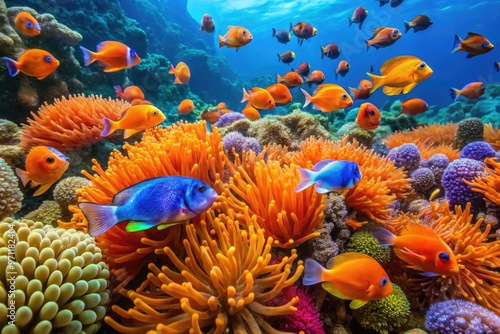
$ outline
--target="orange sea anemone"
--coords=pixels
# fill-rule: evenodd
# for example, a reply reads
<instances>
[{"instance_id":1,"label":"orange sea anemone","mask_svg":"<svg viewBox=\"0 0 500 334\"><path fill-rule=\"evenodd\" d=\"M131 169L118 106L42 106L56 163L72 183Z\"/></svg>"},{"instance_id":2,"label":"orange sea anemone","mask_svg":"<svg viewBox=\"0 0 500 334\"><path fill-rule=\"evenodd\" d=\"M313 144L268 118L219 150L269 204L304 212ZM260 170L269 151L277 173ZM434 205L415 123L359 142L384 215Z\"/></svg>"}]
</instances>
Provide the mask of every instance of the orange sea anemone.
<instances>
[{"instance_id":1,"label":"orange sea anemone","mask_svg":"<svg viewBox=\"0 0 500 334\"><path fill-rule=\"evenodd\" d=\"M417 145L421 154L421 159L429 159L433 155L439 153L446 155L450 161L450 162L455 160L459 158L460 152L459 150L454 148L449 144L439 144L434 146L430 145L424 143L424 144Z\"/></svg>"},{"instance_id":2,"label":"orange sea anemone","mask_svg":"<svg viewBox=\"0 0 500 334\"><path fill-rule=\"evenodd\" d=\"M484 161L486 165L486 174L478 176L473 180L469 181L463 181L472 187L472 191L477 192L483 194L486 200L491 202L497 205L500 205L500 160L497 158L488 158Z\"/></svg>"},{"instance_id":3,"label":"orange sea anemone","mask_svg":"<svg viewBox=\"0 0 500 334\"><path fill-rule=\"evenodd\" d=\"M109 98L106 99L99 96L89 95L91 96L78 95L74 96L64 97L55 100L53 104L45 104L41 106L36 114L32 112L32 119L28 118L28 124L22 124L21 146L26 150L32 147L42 145L50 146L62 151L85 147L93 144L103 139L100 135L104 127L104 118L109 118L112 120L118 120L123 111L131 105L123 100L113 100Z\"/></svg>"},{"instance_id":4,"label":"orange sea anemone","mask_svg":"<svg viewBox=\"0 0 500 334\"><path fill-rule=\"evenodd\" d=\"M492 145L492 146L496 151L500 150L500 129L497 127L493 127L491 123L489 123L484 125L484 140Z\"/></svg>"},{"instance_id":5,"label":"orange sea anemone","mask_svg":"<svg viewBox=\"0 0 500 334\"><path fill-rule=\"evenodd\" d=\"M183 243L186 250L186 256L180 256L168 246L163 249L163 257L168 257L173 265L160 267L154 263L149 264L148 282L134 291L120 291L132 301L134 306L128 309L113 304L112 309L121 320L106 316L106 323L121 333L165 333L172 334L191 333L195 334L208 333L285 333L272 328L264 318L294 313L298 297L294 297L280 306L266 306L266 303L274 298L286 287L295 283L302 273L303 267L300 260L296 270L292 275L292 266L297 257L295 250L276 264L270 264L273 239L264 237L264 231L256 225L257 217L248 215L248 208L242 217L246 222L238 221L232 209L216 217L213 210L207 210L206 219L197 224L187 224ZM240 224L248 227L248 231L240 228Z\"/></svg>"},{"instance_id":6,"label":"orange sea anemone","mask_svg":"<svg viewBox=\"0 0 500 334\"><path fill-rule=\"evenodd\" d=\"M312 169L313 164L326 159L355 161L360 167L362 178L358 185L348 191L345 197L346 206L373 219L383 221L387 219L391 210L389 206L397 199L405 199L411 189L410 180L402 168L396 168L390 159L377 155L372 149L367 149L355 141L350 143L345 136L341 141L334 142L327 140L310 138L302 143L300 152L292 152L288 154L289 163L293 163L301 167Z\"/></svg>"},{"instance_id":7,"label":"orange sea anemone","mask_svg":"<svg viewBox=\"0 0 500 334\"><path fill-rule=\"evenodd\" d=\"M425 143L432 146L443 144L449 145L453 144L453 136L458 128L458 124L447 123L449 124L433 124L420 126L414 129L403 131L396 131L395 133L388 136L382 141L391 149L400 146L405 143L410 143L421 144Z\"/></svg>"},{"instance_id":8,"label":"orange sea anemone","mask_svg":"<svg viewBox=\"0 0 500 334\"><path fill-rule=\"evenodd\" d=\"M484 226L484 232L480 229L483 219L481 218L473 223L473 216L470 212L471 206L469 202L464 210L459 206L455 206L455 213L450 209L447 200L440 203L431 202L430 206L423 208L419 214L419 218L423 224L429 225L450 246L457 258L459 266L459 271L457 275L445 277L440 276L434 277L425 277L419 276L410 280L414 290L423 298L423 303L428 305L438 301L462 298L475 302L495 312L500 315L500 291L498 287L500 283L500 274L497 269L500 265L500 240L493 240L489 238L491 225Z\"/></svg>"}]
</instances>

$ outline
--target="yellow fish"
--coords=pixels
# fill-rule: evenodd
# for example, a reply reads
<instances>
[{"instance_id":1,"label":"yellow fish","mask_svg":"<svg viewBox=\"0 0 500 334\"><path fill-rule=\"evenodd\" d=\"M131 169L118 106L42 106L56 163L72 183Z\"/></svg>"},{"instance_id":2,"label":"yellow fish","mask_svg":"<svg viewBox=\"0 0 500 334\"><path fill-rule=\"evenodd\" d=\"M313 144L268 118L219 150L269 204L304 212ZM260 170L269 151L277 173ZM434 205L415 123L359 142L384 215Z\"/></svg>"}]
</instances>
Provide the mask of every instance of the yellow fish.
<instances>
[{"instance_id":1,"label":"yellow fish","mask_svg":"<svg viewBox=\"0 0 500 334\"><path fill-rule=\"evenodd\" d=\"M432 70L425 62L418 58L413 56L398 56L385 61L380 68L381 76L374 75L370 73L366 74L371 77L373 82L373 87L370 92L370 94L382 86L384 86L383 92L387 95L391 96L393 95L406 94L412 90L417 84L431 76L433 72Z\"/></svg>"}]
</instances>

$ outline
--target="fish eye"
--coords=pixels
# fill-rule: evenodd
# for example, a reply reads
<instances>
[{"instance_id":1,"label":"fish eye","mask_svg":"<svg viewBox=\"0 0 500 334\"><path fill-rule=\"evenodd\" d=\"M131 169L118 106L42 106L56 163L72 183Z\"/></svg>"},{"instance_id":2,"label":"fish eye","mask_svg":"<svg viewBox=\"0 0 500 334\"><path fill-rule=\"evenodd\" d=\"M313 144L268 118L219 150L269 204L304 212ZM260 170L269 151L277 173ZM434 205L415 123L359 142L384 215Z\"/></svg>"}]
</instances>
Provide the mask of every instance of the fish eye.
<instances>
[{"instance_id":1,"label":"fish eye","mask_svg":"<svg viewBox=\"0 0 500 334\"><path fill-rule=\"evenodd\" d=\"M341 98L344 100L347 99L347 94L342 94Z\"/></svg>"},{"instance_id":2,"label":"fish eye","mask_svg":"<svg viewBox=\"0 0 500 334\"><path fill-rule=\"evenodd\" d=\"M489 43L487 42L485 42L481 45L485 48L487 48L489 45Z\"/></svg>"},{"instance_id":3,"label":"fish eye","mask_svg":"<svg viewBox=\"0 0 500 334\"><path fill-rule=\"evenodd\" d=\"M198 189L198 191L202 193L206 191L206 187L202 185L203 186L199 186Z\"/></svg>"},{"instance_id":4,"label":"fish eye","mask_svg":"<svg viewBox=\"0 0 500 334\"><path fill-rule=\"evenodd\" d=\"M47 157L46 160L47 163L51 164L55 162L55 159L52 157Z\"/></svg>"},{"instance_id":5,"label":"fish eye","mask_svg":"<svg viewBox=\"0 0 500 334\"><path fill-rule=\"evenodd\" d=\"M395 36L399 35L399 30L398 29L394 29L392 35L393 37L397 37Z\"/></svg>"},{"instance_id":6,"label":"fish eye","mask_svg":"<svg viewBox=\"0 0 500 334\"><path fill-rule=\"evenodd\" d=\"M426 63L425 62L421 62L418 66L419 69L424 69L426 67Z\"/></svg>"},{"instance_id":7,"label":"fish eye","mask_svg":"<svg viewBox=\"0 0 500 334\"><path fill-rule=\"evenodd\" d=\"M269 98L268 103L271 104L272 102L271 98L270 100Z\"/></svg>"},{"instance_id":8,"label":"fish eye","mask_svg":"<svg viewBox=\"0 0 500 334\"><path fill-rule=\"evenodd\" d=\"M375 111L373 110L369 110L368 113L370 116L374 116L375 115Z\"/></svg>"},{"instance_id":9,"label":"fish eye","mask_svg":"<svg viewBox=\"0 0 500 334\"><path fill-rule=\"evenodd\" d=\"M287 94L283 94L283 97L286 98L287 96Z\"/></svg>"},{"instance_id":10,"label":"fish eye","mask_svg":"<svg viewBox=\"0 0 500 334\"><path fill-rule=\"evenodd\" d=\"M483 92L485 91L485 86L483 86L485 85L481 86L480 90Z\"/></svg>"},{"instance_id":11,"label":"fish eye","mask_svg":"<svg viewBox=\"0 0 500 334\"><path fill-rule=\"evenodd\" d=\"M28 28L33 28L33 23L31 22L27 22L26 25Z\"/></svg>"},{"instance_id":12,"label":"fish eye","mask_svg":"<svg viewBox=\"0 0 500 334\"><path fill-rule=\"evenodd\" d=\"M52 57L50 56L46 56L45 59L46 62L51 62L52 61Z\"/></svg>"},{"instance_id":13,"label":"fish eye","mask_svg":"<svg viewBox=\"0 0 500 334\"><path fill-rule=\"evenodd\" d=\"M131 49L130 50L130 55L131 57L135 57L137 55L135 51Z\"/></svg>"},{"instance_id":14,"label":"fish eye","mask_svg":"<svg viewBox=\"0 0 500 334\"><path fill-rule=\"evenodd\" d=\"M210 21L212 18L210 15L209 17Z\"/></svg>"},{"instance_id":15,"label":"fish eye","mask_svg":"<svg viewBox=\"0 0 500 334\"><path fill-rule=\"evenodd\" d=\"M157 115L158 114L156 110L155 112L154 110L153 115Z\"/></svg>"},{"instance_id":16,"label":"fish eye","mask_svg":"<svg viewBox=\"0 0 500 334\"><path fill-rule=\"evenodd\" d=\"M347 63L346 66L346 68L350 68L350 64Z\"/></svg>"},{"instance_id":17,"label":"fish eye","mask_svg":"<svg viewBox=\"0 0 500 334\"><path fill-rule=\"evenodd\" d=\"M380 283L382 287L386 286L386 285L388 281L389 280L385 277L383 277Z\"/></svg>"},{"instance_id":18,"label":"fish eye","mask_svg":"<svg viewBox=\"0 0 500 334\"><path fill-rule=\"evenodd\" d=\"M242 35L246 35L246 31L244 29L242 32Z\"/></svg>"},{"instance_id":19,"label":"fish eye","mask_svg":"<svg viewBox=\"0 0 500 334\"><path fill-rule=\"evenodd\" d=\"M448 261L450 260L450 256L449 254L445 252L441 252L439 255L439 259L443 260L444 261Z\"/></svg>"}]
</instances>

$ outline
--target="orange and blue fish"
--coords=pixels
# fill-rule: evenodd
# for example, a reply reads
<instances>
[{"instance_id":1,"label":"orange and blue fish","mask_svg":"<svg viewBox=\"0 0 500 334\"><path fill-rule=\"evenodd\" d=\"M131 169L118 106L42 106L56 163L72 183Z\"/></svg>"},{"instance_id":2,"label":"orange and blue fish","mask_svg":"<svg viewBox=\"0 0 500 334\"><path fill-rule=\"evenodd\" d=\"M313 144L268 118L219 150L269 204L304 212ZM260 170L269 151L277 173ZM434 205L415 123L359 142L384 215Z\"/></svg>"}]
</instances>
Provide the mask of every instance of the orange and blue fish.
<instances>
[{"instance_id":1,"label":"orange and blue fish","mask_svg":"<svg viewBox=\"0 0 500 334\"><path fill-rule=\"evenodd\" d=\"M93 52L81 46L80 47L83 54L84 61L84 65L88 66L97 60L99 65L104 66L104 72L115 72L124 69L130 68L140 63L141 59L135 51L123 43L115 41L104 41L97 45L97 52Z\"/></svg>"},{"instance_id":2,"label":"orange and blue fish","mask_svg":"<svg viewBox=\"0 0 500 334\"><path fill-rule=\"evenodd\" d=\"M450 94L451 98L455 101L457 101L458 97L462 95L463 96L469 99L476 99L482 96L485 92L485 87L484 83L480 82L471 82L465 86L461 89L451 88L450 90Z\"/></svg>"},{"instance_id":3,"label":"orange and blue fish","mask_svg":"<svg viewBox=\"0 0 500 334\"><path fill-rule=\"evenodd\" d=\"M487 39L483 36L477 33L469 32L467 37L464 41L458 36L460 35L455 35L455 39L452 51L450 52L453 53L463 51L467 52L469 54L465 58L471 58L483 54L490 52L495 46Z\"/></svg>"},{"instance_id":4,"label":"orange and blue fish","mask_svg":"<svg viewBox=\"0 0 500 334\"><path fill-rule=\"evenodd\" d=\"M41 31L40 25L34 17L30 13L26 12L20 12L14 20L14 24L16 28L19 32L25 36L32 37L40 35Z\"/></svg>"},{"instance_id":5,"label":"orange and blue fish","mask_svg":"<svg viewBox=\"0 0 500 334\"><path fill-rule=\"evenodd\" d=\"M57 69L60 63L53 55L46 51L41 49L28 49L21 55L17 61L7 57L2 57L10 76L12 77L16 76L20 72L21 72L29 76L33 76L40 80L45 78Z\"/></svg>"}]
</instances>

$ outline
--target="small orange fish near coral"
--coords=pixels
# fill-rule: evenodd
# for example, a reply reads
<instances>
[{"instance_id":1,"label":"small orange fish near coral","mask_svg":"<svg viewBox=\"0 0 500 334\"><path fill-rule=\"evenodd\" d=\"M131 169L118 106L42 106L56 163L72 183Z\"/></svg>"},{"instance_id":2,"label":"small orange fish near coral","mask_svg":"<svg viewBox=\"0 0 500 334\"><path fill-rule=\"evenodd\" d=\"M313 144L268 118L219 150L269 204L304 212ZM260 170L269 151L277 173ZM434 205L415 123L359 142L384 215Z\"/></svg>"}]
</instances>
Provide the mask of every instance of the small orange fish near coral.
<instances>
[{"instance_id":1,"label":"small orange fish near coral","mask_svg":"<svg viewBox=\"0 0 500 334\"><path fill-rule=\"evenodd\" d=\"M352 93L354 98L354 100L361 99L367 99L369 98L371 94L370 92L373 87L373 85L371 81L366 79L361 79L359 85L359 89L354 89L356 88L349 87L349 89Z\"/></svg>"},{"instance_id":2,"label":"small orange fish near coral","mask_svg":"<svg viewBox=\"0 0 500 334\"><path fill-rule=\"evenodd\" d=\"M305 96L305 102L303 107L305 107L311 103L313 103L313 109L320 110L324 112L329 112L345 108L352 106L353 102L352 98L350 96L345 89L338 85L334 84L322 84L316 88L312 97L305 89L301 89Z\"/></svg>"},{"instance_id":3,"label":"small orange fish near coral","mask_svg":"<svg viewBox=\"0 0 500 334\"><path fill-rule=\"evenodd\" d=\"M250 101L252 106L258 109L271 109L275 107L275 103L273 98L271 94L267 90L258 87L254 87L247 92L243 87L243 97L241 102Z\"/></svg>"},{"instance_id":4,"label":"small orange fish near coral","mask_svg":"<svg viewBox=\"0 0 500 334\"><path fill-rule=\"evenodd\" d=\"M208 123L213 124L217 122L220 118L221 114L218 110L213 110L207 109L203 111L201 115L201 119L206 121Z\"/></svg>"},{"instance_id":5,"label":"small orange fish near coral","mask_svg":"<svg viewBox=\"0 0 500 334\"><path fill-rule=\"evenodd\" d=\"M188 114L192 111L194 110L194 102L190 99L186 99L182 101L181 102L178 107L178 110L180 114Z\"/></svg>"},{"instance_id":6,"label":"small orange fish near coral","mask_svg":"<svg viewBox=\"0 0 500 334\"><path fill-rule=\"evenodd\" d=\"M145 129L156 126L163 122L166 118L162 111L149 103L142 104L134 105L124 111L120 120L114 121L104 117L104 128L101 134L102 138L108 136L117 130L124 129L124 137L125 139Z\"/></svg>"},{"instance_id":7,"label":"small orange fish near coral","mask_svg":"<svg viewBox=\"0 0 500 334\"><path fill-rule=\"evenodd\" d=\"M292 96L290 91L286 85L278 83L279 84L274 84L267 87L266 86L266 90L270 93L273 98L275 102L275 105L285 105L291 102L292 100Z\"/></svg>"},{"instance_id":8,"label":"small orange fish near coral","mask_svg":"<svg viewBox=\"0 0 500 334\"><path fill-rule=\"evenodd\" d=\"M253 37L249 30L241 26L228 26L228 31L224 36L218 35L219 46L221 49L224 45L228 48L236 48L236 52L241 47L246 45L252 41Z\"/></svg>"},{"instance_id":9,"label":"small orange fish near coral","mask_svg":"<svg viewBox=\"0 0 500 334\"><path fill-rule=\"evenodd\" d=\"M97 52L93 52L81 46L80 47L83 54L84 61L84 65L88 66L97 60L99 65L104 66L104 72L115 72L123 69L130 68L140 63L141 59L134 50L121 42L113 41L104 41L97 45Z\"/></svg>"},{"instance_id":10,"label":"small orange fish near coral","mask_svg":"<svg viewBox=\"0 0 500 334\"><path fill-rule=\"evenodd\" d=\"M14 20L14 24L18 31L22 34L29 37L33 37L39 35L41 32L41 28L39 24L35 18L31 14L27 12L20 12Z\"/></svg>"},{"instance_id":11,"label":"small orange fish near coral","mask_svg":"<svg viewBox=\"0 0 500 334\"><path fill-rule=\"evenodd\" d=\"M41 185L32 196L39 196L48 190L56 181L60 179L69 166L70 159L54 148L46 146L36 146L31 149L26 159L26 171L19 168L14 169L16 173L25 187L29 181L32 188Z\"/></svg>"},{"instance_id":12,"label":"small orange fish near coral","mask_svg":"<svg viewBox=\"0 0 500 334\"><path fill-rule=\"evenodd\" d=\"M42 80L56 70L59 65L59 61L47 51L39 49L27 49L20 57L17 62L7 57L2 57L9 74L11 77L15 76L20 72L30 76L36 77L37 79Z\"/></svg>"},{"instance_id":13,"label":"small orange fish near coral","mask_svg":"<svg viewBox=\"0 0 500 334\"><path fill-rule=\"evenodd\" d=\"M410 116L414 116L422 113L428 110L429 106L426 101L417 98L413 98L406 101L401 101L402 106L402 110L399 112L398 116L402 114L406 114Z\"/></svg>"},{"instance_id":14,"label":"small orange fish near coral","mask_svg":"<svg viewBox=\"0 0 500 334\"><path fill-rule=\"evenodd\" d=\"M396 236L387 230L382 228L374 229L373 234L382 246L394 245L394 252L400 259L409 264L409 268L421 271L423 276L456 275L459 270L456 257L450 248L437 234L434 230L424 225L416 223L409 223L401 232L399 236Z\"/></svg>"},{"instance_id":15,"label":"small orange fish near coral","mask_svg":"<svg viewBox=\"0 0 500 334\"><path fill-rule=\"evenodd\" d=\"M388 296L393 292L392 286L388 275L378 262L370 256L361 253L353 252L347 252L339 255L333 258L333 263L326 269L320 264L312 259L306 259L305 264L303 283L306 286L322 283L322 287L334 296L344 300L352 300L349 306L353 310L361 307L371 300L379 300Z\"/></svg>"},{"instance_id":16,"label":"small orange fish near coral","mask_svg":"<svg viewBox=\"0 0 500 334\"><path fill-rule=\"evenodd\" d=\"M381 114L379 110L376 106L371 103L362 103L359 108L356 120L356 122L362 129L367 130L374 130L380 126L381 120Z\"/></svg>"},{"instance_id":17,"label":"small orange fish near coral","mask_svg":"<svg viewBox=\"0 0 500 334\"><path fill-rule=\"evenodd\" d=\"M293 88L299 86L303 84L303 80L301 76L297 72L292 71L288 72L282 77L278 74L277 75L277 83L279 83L283 84L289 88Z\"/></svg>"},{"instance_id":18,"label":"small orange fish near coral","mask_svg":"<svg viewBox=\"0 0 500 334\"><path fill-rule=\"evenodd\" d=\"M260 119L261 116L260 115L259 111L250 104L252 103L248 103L242 111L242 114L246 116L249 120L254 121Z\"/></svg>"},{"instance_id":19,"label":"small orange fish near coral","mask_svg":"<svg viewBox=\"0 0 500 334\"><path fill-rule=\"evenodd\" d=\"M134 100L144 100L145 96L141 89L137 86L127 86L124 90L119 86L113 86L114 89L116 94L116 98L120 98L128 101L131 102Z\"/></svg>"},{"instance_id":20,"label":"small orange fish near coral","mask_svg":"<svg viewBox=\"0 0 500 334\"><path fill-rule=\"evenodd\" d=\"M484 83L480 82L471 82L465 86L461 89L451 88L450 91L450 95L453 100L456 101L460 95L461 95L469 99L476 99L482 96L485 92L485 87Z\"/></svg>"},{"instance_id":21,"label":"small orange fish near coral","mask_svg":"<svg viewBox=\"0 0 500 334\"><path fill-rule=\"evenodd\" d=\"M171 63L170 67L169 74L174 74L175 76L174 84L188 84L190 77L190 70L188 66L183 62L179 62L176 66L175 68Z\"/></svg>"}]
</instances>

